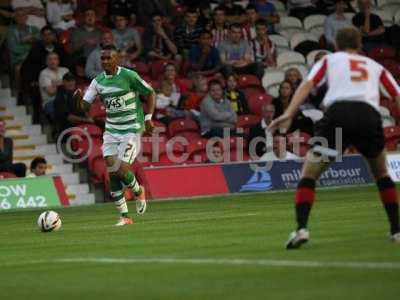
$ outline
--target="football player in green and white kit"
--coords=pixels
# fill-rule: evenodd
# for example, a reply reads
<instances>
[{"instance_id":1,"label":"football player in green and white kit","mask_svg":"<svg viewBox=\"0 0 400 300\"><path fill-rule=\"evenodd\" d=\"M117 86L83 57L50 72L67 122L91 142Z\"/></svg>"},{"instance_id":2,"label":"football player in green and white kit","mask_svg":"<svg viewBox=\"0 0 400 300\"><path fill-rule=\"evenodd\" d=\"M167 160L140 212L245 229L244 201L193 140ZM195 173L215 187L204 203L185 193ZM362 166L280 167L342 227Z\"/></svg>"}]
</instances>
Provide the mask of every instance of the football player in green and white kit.
<instances>
[{"instance_id":1,"label":"football player in green and white kit","mask_svg":"<svg viewBox=\"0 0 400 300\"><path fill-rule=\"evenodd\" d=\"M81 91L77 90L75 95L81 99L81 106L84 111L88 111L91 103L99 95L106 107L106 119L102 150L110 177L110 194L121 216L116 226L130 225L134 222L128 215L128 209L123 191L123 186L131 188L136 197L136 209L138 214L143 214L146 209L145 190L139 184L131 170L130 166L140 151L142 131L151 133L154 127L151 119L154 111L156 94L151 86L147 83L133 70L118 66L118 52L114 46L104 46L101 52L101 60L104 71L94 78L83 97ZM144 96L149 111L145 116L139 95Z\"/></svg>"}]
</instances>

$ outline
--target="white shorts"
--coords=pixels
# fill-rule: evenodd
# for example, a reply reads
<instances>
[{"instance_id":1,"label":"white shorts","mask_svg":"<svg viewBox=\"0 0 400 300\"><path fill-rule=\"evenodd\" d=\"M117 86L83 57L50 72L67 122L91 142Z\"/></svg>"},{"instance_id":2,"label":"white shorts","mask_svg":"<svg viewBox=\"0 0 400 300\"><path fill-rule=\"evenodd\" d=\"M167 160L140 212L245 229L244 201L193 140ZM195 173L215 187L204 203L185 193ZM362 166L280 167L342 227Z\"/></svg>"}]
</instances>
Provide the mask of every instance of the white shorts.
<instances>
[{"instance_id":1,"label":"white shorts","mask_svg":"<svg viewBox=\"0 0 400 300\"><path fill-rule=\"evenodd\" d=\"M139 155L140 151L141 143L141 133L132 133L124 135L113 135L107 132L105 132L103 136L103 145L102 147L103 157L112 156L117 156L119 160L123 161L130 164L134 162L135 158Z\"/></svg>"}]
</instances>

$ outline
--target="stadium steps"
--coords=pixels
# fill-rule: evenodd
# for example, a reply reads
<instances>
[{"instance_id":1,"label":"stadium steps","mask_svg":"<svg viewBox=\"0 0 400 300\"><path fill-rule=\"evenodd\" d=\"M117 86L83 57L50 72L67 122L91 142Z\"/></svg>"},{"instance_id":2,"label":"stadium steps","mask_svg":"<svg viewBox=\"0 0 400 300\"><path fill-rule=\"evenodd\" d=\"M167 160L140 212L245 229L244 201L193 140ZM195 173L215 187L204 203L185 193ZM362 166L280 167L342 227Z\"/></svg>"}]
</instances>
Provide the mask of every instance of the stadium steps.
<instances>
[{"instance_id":1,"label":"stadium steps","mask_svg":"<svg viewBox=\"0 0 400 300\"><path fill-rule=\"evenodd\" d=\"M13 156L14 162L21 162L29 167L32 159L38 156L44 156L48 163L48 167L47 174L52 175L58 175L62 177L71 206L90 205L95 203L95 195L90 192L88 183L81 183L79 173L75 172L72 164L64 162L62 155L58 153L56 145L48 143L47 137L43 132L41 125L33 125L31 116L27 114L25 106L17 106L16 98L11 96L11 90L7 88L0 88L0 120L4 121L6 125L6 135L12 138L14 143L14 151Z\"/></svg>"}]
</instances>

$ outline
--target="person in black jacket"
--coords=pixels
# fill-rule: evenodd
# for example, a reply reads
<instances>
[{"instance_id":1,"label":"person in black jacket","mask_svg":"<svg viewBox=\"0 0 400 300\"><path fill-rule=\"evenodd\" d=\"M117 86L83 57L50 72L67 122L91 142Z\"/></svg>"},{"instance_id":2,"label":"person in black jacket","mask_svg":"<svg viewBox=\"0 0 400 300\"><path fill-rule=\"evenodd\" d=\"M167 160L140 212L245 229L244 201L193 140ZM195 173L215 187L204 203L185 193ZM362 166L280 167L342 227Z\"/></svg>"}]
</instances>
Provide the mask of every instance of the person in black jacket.
<instances>
[{"instance_id":1,"label":"person in black jacket","mask_svg":"<svg viewBox=\"0 0 400 300\"><path fill-rule=\"evenodd\" d=\"M9 172L14 174L18 177L25 177L26 173L26 168L25 164L21 163L13 163L13 141L11 138L5 137L5 123L0 121L0 172Z\"/></svg>"},{"instance_id":2,"label":"person in black jacket","mask_svg":"<svg viewBox=\"0 0 400 300\"><path fill-rule=\"evenodd\" d=\"M249 112L248 104L245 95L242 91L238 89L238 77L236 74L232 74L227 76L226 81L225 97L229 100L230 100L233 110L239 115L244 114L248 114Z\"/></svg>"},{"instance_id":3,"label":"person in black jacket","mask_svg":"<svg viewBox=\"0 0 400 300\"><path fill-rule=\"evenodd\" d=\"M255 156L260 157L264 154L272 149L272 132L269 131L267 127L272 121L276 117L275 105L269 103L262 105L262 119L259 123L252 127L250 129L248 141L250 157L255 158Z\"/></svg>"}]
</instances>

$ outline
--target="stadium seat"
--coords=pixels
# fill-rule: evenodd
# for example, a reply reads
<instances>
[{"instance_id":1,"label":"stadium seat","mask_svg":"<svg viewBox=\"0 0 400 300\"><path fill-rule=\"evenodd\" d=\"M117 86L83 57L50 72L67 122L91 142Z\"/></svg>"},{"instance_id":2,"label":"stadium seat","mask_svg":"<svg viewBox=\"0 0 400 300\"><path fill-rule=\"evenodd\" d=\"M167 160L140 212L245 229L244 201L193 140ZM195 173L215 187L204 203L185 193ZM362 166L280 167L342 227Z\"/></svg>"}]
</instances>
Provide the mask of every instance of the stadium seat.
<instances>
[{"instance_id":1,"label":"stadium seat","mask_svg":"<svg viewBox=\"0 0 400 300\"><path fill-rule=\"evenodd\" d=\"M378 15L381 19L385 27L389 27L393 25L393 19L394 13L389 11L390 10L377 9L373 9L370 11L374 14Z\"/></svg>"},{"instance_id":2,"label":"stadium seat","mask_svg":"<svg viewBox=\"0 0 400 300\"><path fill-rule=\"evenodd\" d=\"M17 178L17 177L14 173L8 172L0 172L0 179L6 179L13 178Z\"/></svg>"},{"instance_id":3,"label":"stadium seat","mask_svg":"<svg viewBox=\"0 0 400 300\"><path fill-rule=\"evenodd\" d=\"M238 85L240 89L242 89L252 87L261 87L261 83L259 79L254 75L248 74L242 74L244 75L239 75Z\"/></svg>"},{"instance_id":4,"label":"stadium seat","mask_svg":"<svg viewBox=\"0 0 400 300\"><path fill-rule=\"evenodd\" d=\"M278 33L287 38L288 39L290 39L295 33L300 32L304 32L303 25L300 19L293 17L288 16L286 17L282 17L281 16L279 25L276 26Z\"/></svg>"},{"instance_id":5,"label":"stadium seat","mask_svg":"<svg viewBox=\"0 0 400 300\"><path fill-rule=\"evenodd\" d=\"M239 115L237 121L237 128L247 128L252 127L259 123L261 119L260 116L251 114L248 114L244 115Z\"/></svg>"},{"instance_id":6,"label":"stadium seat","mask_svg":"<svg viewBox=\"0 0 400 300\"><path fill-rule=\"evenodd\" d=\"M388 14L392 16L392 18L393 20L396 14L400 9L400 2L396 0L392 0L392 2L385 4L381 7L379 8L384 11ZM395 23L398 24L400 23Z\"/></svg>"},{"instance_id":7,"label":"stadium seat","mask_svg":"<svg viewBox=\"0 0 400 300\"><path fill-rule=\"evenodd\" d=\"M103 130L99 127L95 125L91 124L81 124L83 125L78 125L77 127L84 130L85 131L92 137L102 137L103 135Z\"/></svg>"},{"instance_id":8,"label":"stadium seat","mask_svg":"<svg viewBox=\"0 0 400 300\"><path fill-rule=\"evenodd\" d=\"M181 85L185 86L187 90L191 90L193 87L193 81L191 79L185 78L179 78L178 80Z\"/></svg>"},{"instance_id":9,"label":"stadium seat","mask_svg":"<svg viewBox=\"0 0 400 300\"><path fill-rule=\"evenodd\" d=\"M306 58L307 63L308 67L312 67L312 66L314 63L316 55L320 52L324 52L328 54L332 52L329 51L324 49L317 49L319 50L314 50L309 53L308 54Z\"/></svg>"},{"instance_id":10,"label":"stadium seat","mask_svg":"<svg viewBox=\"0 0 400 300\"><path fill-rule=\"evenodd\" d=\"M260 116L261 114L261 109L263 104L266 103L272 103L272 98L271 96L264 93L257 93L250 95L250 97L248 98L248 102L249 110L254 114Z\"/></svg>"},{"instance_id":11,"label":"stadium seat","mask_svg":"<svg viewBox=\"0 0 400 300\"><path fill-rule=\"evenodd\" d=\"M400 9L398 10L397 10L394 16L394 20L395 24L400 24Z\"/></svg>"},{"instance_id":12,"label":"stadium seat","mask_svg":"<svg viewBox=\"0 0 400 300\"><path fill-rule=\"evenodd\" d=\"M398 126L391 126L393 127L388 127L384 128L385 144L385 148L389 151L393 151L397 150L397 146L400 140L400 127Z\"/></svg>"},{"instance_id":13,"label":"stadium seat","mask_svg":"<svg viewBox=\"0 0 400 300\"><path fill-rule=\"evenodd\" d=\"M287 146L289 151L293 152L296 156L304 157L311 146L308 143L309 139L310 141L311 136L306 133L302 132L295 132L287 135L287 140L288 144Z\"/></svg>"},{"instance_id":14,"label":"stadium seat","mask_svg":"<svg viewBox=\"0 0 400 300\"><path fill-rule=\"evenodd\" d=\"M385 60L380 60L379 63L381 63L384 67L388 69L389 73L390 71L394 77L400 77L400 65L398 61L393 59L383 59Z\"/></svg>"},{"instance_id":15,"label":"stadium seat","mask_svg":"<svg viewBox=\"0 0 400 300\"><path fill-rule=\"evenodd\" d=\"M317 43L318 43L318 39L316 35L312 33L306 32L298 32L293 35L290 40L290 46L292 50L302 42L307 41L313 41Z\"/></svg>"},{"instance_id":16,"label":"stadium seat","mask_svg":"<svg viewBox=\"0 0 400 300\"><path fill-rule=\"evenodd\" d=\"M193 161L194 162L205 162L207 159L207 155L206 151L208 139L200 138L196 140L193 140L186 148L187 152L189 155L189 159Z\"/></svg>"},{"instance_id":17,"label":"stadium seat","mask_svg":"<svg viewBox=\"0 0 400 300\"><path fill-rule=\"evenodd\" d=\"M268 2L272 3L275 7L275 9L279 12L286 12L286 8L284 3L278 0L269 0ZM248 2L247 0L246 2Z\"/></svg>"},{"instance_id":18,"label":"stadium seat","mask_svg":"<svg viewBox=\"0 0 400 300\"><path fill-rule=\"evenodd\" d=\"M285 37L281 35L275 34L271 34L270 36L269 34L269 39L274 43L279 53L279 49L285 50L289 50L289 40Z\"/></svg>"},{"instance_id":19,"label":"stadium seat","mask_svg":"<svg viewBox=\"0 0 400 300\"><path fill-rule=\"evenodd\" d=\"M71 33L69 30L65 30L60 33L58 37L58 41L67 53L71 53L72 52L71 47L71 43L70 45L71 39Z\"/></svg>"},{"instance_id":20,"label":"stadium seat","mask_svg":"<svg viewBox=\"0 0 400 300\"><path fill-rule=\"evenodd\" d=\"M266 71L262 79L262 84L264 88L268 94L274 97L278 96L279 87L280 83L284 80L284 72L280 70L276 70L274 71Z\"/></svg>"},{"instance_id":21,"label":"stadium seat","mask_svg":"<svg viewBox=\"0 0 400 300\"><path fill-rule=\"evenodd\" d=\"M305 64L305 59L303 55L297 52L292 51L288 51L288 52L281 53L277 58L277 64L278 68L284 69L292 66L293 65Z\"/></svg>"},{"instance_id":22,"label":"stadium seat","mask_svg":"<svg viewBox=\"0 0 400 300\"><path fill-rule=\"evenodd\" d=\"M305 30L314 34L319 38L320 36L324 34L324 25L326 17L325 15L320 15L316 14L318 15L311 15L305 18L303 22L304 24L304 28Z\"/></svg>"},{"instance_id":23,"label":"stadium seat","mask_svg":"<svg viewBox=\"0 0 400 300\"><path fill-rule=\"evenodd\" d=\"M137 61L136 61L132 63L131 68L141 75L141 76L146 75L148 75L150 72L149 67L145 63Z\"/></svg>"},{"instance_id":24,"label":"stadium seat","mask_svg":"<svg viewBox=\"0 0 400 300\"><path fill-rule=\"evenodd\" d=\"M174 61L166 60L159 60L151 63L150 64L150 69L151 77L156 80L161 79L159 78L163 75L165 66L170 63L176 64L175 63Z\"/></svg>"},{"instance_id":25,"label":"stadium seat","mask_svg":"<svg viewBox=\"0 0 400 300\"><path fill-rule=\"evenodd\" d=\"M168 132L170 137L178 135L183 132L199 132L199 127L197 123L194 120L190 119L178 119L171 121L169 125L168 126Z\"/></svg>"},{"instance_id":26,"label":"stadium seat","mask_svg":"<svg viewBox=\"0 0 400 300\"><path fill-rule=\"evenodd\" d=\"M366 54L371 58L378 61L380 60L387 59L395 59L396 57L396 49L393 48L388 46L384 46L380 47L376 47Z\"/></svg>"}]
</instances>

